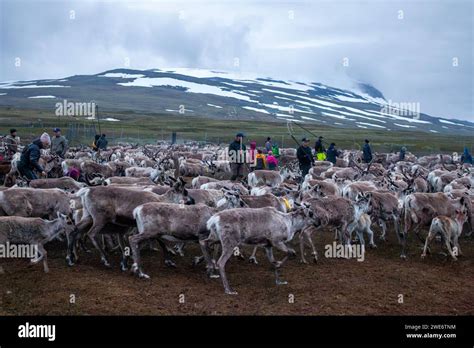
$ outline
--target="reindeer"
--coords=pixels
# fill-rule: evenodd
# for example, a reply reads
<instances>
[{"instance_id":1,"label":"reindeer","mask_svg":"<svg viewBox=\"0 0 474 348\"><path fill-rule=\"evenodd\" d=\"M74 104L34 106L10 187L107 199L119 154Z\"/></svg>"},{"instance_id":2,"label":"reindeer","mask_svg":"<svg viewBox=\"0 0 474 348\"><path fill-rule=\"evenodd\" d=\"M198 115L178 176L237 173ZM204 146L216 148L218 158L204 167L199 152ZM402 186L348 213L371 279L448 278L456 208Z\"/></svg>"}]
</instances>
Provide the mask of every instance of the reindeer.
<instances>
[{"instance_id":1,"label":"reindeer","mask_svg":"<svg viewBox=\"0 0 474 348\"><path fill-rule=\"evenodd\" d=\"M402 209L402 202L397 199L398 198L391 193L387 192L379 192L376 191L372 192L359 193L356 199L357 204L359 204L362 210L369 215L375 221L377 221L382 230L381 240L386 240L386 232L387 228L386 223L389 221L393 221L395 226L395 232L400 242L400 224Z\"/></svg>"},{"instance_id":2,"label":"reindeer","mask_svg":"<svg viewBox=\"0 0 474 348\"><path fill-rule=\"evenodd\" d=\"M157 239L163 250L165 258L165 264L175 267L174 263L170 258L170 254L165 246L164 241L169 241L183 244L189 242L197 242L208 237L209 233L206 225L211 216L221 210L228 208L233 207L237 204L235 199L227 201L218 208L213 208L203 204L187 205L186 206L172 203L146 203L137 207L133 211L133 215L137 223L138 233L130 236L129 241L132 252L133 258L132 272L136 274L141 278L149 278L149 276L142 271L140 264L140 253L139 244L153 238ZM195 258L195 264L198 264L200 258Z\"/></svg>"},{"instance_id":3,"label":"reindeer","mask_svg":"<svg viewBox=\"0 0 474 348\"><path fill-rule=\"evenodd\" d=\"M58 212L57 218L51 221L33 217L24 217L16 216L0 217L0 244L12 243L36 245L39 255L31 260L31 264L35 264L42 260L45 273L49 272L49 268L47 262L47 253L44 247L45 244L54 239L63 231L67 236L76 228L71 219L67 216Z\"/></svg>"},{"instance_id":4,"label":"reindeer","mask_svg":"<svg viewBox=\"0 0 474 348\"><path fill-rule=\"evenodd\" d=\"M467 219L467 211L456 210L454 218L443 216L435 217L432 221L428 235L426 239L421 257L425 259L428 246L437 234L440 234L446 245L448 251L454 261L458 260L457 259L456 255L462 255L458 240L458 239L462 232L463 226ZM451 247L451 243L455 248L455 253Z\"/></svg>"},{"instance_id":5,"label":"reindeer","mask_svg":"<svg viewBox=\"0 0 474 348\"><path fill-rule=\"evenodd\" d=\"M217 179L205 176L198 176L192 179L192 185L191 183L192 188L199 188L204 184L211 182L216 182L219 180Z\"/></svg>"},{"instance_id":6,"label":"reindeer","mask_svg":"<svg viewBox=\"0 0 474 348\"><path fill-rule=\"evenodd\" d=\"M245 208L225 210L214 215L208 220L207 227L210 232L208 238L200 241L207 264L208 273L212 275L212 271L217 266L223 283L226 294L238 294L230 287L225 270L225 265L234 252L235 248L243 244L255 245L265 247L267 256L275 271L275 280L277 285L287 284L280 279L280 268L290 255L296 255L294 250L287 247L286 243L292 240L295 233L314 223L312 213L305 205L289 213L278 212L275 208L266 207L262 208ZM210 243L221 242L222 252L216 266L211 259L209 252ZM287 254L282 261L276 261L273 256L273 246Z\"/></svg>"},{"instance_id":7,"label":"reindeer","mask_svg":"<svg viewBox=\"0 0 474 348\"><path fill-rule=\"evenodd\" d=\"M59 178L41 179L36 179L29 182L29 188L40 188L44 189L57 188L65 191L71 193L75 193L80 189L86 186L84 183L80 183L76 181L70 177L63 177Z\"/></svg>"},{"instance_id":8,"label":"reindeer","mask_svg":"<svg viewBox=\"0 0 474 348\"><path fill-rule=\"evenodd\" d=\"M308 205L313 213L316 220L315 226L318 229L328 226L335 228L335 235L344 242L348 244L350 243L350 238L356 226L358 220L363 211L360 209L349 200L345 198L333 196L329 196L325 197L311 198L302 202ZM312 228L305 228L300 235L300 239L301 263L307 263L304 252L305 241L309 244L312 249L312 255L316 263L317 261L317 253L311 238L311 235L314 229Z\"/></svg>"},{"instance_id":9,"label":"reindeer","mask_svg":"<svg viewBox=\"0 0 474 348\"><path fill-rule=\"evenodd\" d=\"M255 170L248 174L248 182L250 187L263 186L268 185L266 186L274 187L278 186L282 183L284 179L282 175L278 171L264 170Z\"/></svg>"},{"instance_id":10,"label":"reindeer","mask_svg":"<svg viewBox=\"0 0 474 348\"><path fill-rule=\"evenodd\" d=\"M38 217L52 219L56 217L58 212L65 215L70 216L72 213L70 205L70 196L65 192L60 189L44 189L22 188L11 188L7 190L0 191L0 216L11 216L34 217Z\"/></svg>"},{"instance_id":11,"label":"reindeer","mask_svg":"<svg viewBox=\"0 0 474 348\"><path fill-rule=\"evenodd\" d=\"M142 204L150 202L167 202L189 204L195 203L187 196L187 192L184 188L184 182L180 180L175 185L173 189L162 195L158 195L151 192L135 190L123 187L105 186L100 186L81 189L76 195L81 197L84 212L77 231L68 242L68 254L66 259L69 265L73 265L73 247L76 239L90 226L88 230L87 235L101 255L101 260L108 268L110 265L103 249L98 242L97 235L108 224L112 224L128 228L118 231L118 238L119 244L122 254L121 268L124 272L127 268L127 255L125 255L123 235L128 229L135 226L135 222L133 216L133 209Z\"/></svg>"},{"instance_id":12,"label":"reindeer","mask_svg":"<svg viewBox=\"0 0 474 348\"><path fill-rule=\"evenodd\" d=\"M473 222L473 214L472 204L468 197L464 196L458 199L450 199L445 193L416 193L406 196L403 202L404 212L404 228L402 242L402 250L401 257L406 259L406 241L409 230L413 227L416 236L422 241L424 241L419 234L421 228L430 226L430 224L435 217L442 216L454 217L457 209L458 210L467 212L470 229L472 234Z\"/></svg>"}]
</instances>

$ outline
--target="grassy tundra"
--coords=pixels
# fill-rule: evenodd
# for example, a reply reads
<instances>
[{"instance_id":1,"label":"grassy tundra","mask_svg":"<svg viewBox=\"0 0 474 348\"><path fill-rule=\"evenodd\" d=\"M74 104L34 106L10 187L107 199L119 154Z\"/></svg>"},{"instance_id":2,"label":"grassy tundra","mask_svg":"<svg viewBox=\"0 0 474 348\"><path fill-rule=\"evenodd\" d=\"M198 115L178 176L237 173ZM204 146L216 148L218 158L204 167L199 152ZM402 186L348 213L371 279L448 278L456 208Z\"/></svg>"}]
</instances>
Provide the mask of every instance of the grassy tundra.
<instances>
[{"instance_id":1,"label":"grassy tundra","mask_svg":"<svg viewBox=\"0 0 474 348\"><path fill-rule=\"evenodd\" d=\"M248 140L256 140L258 144L263 144L267 136L271 136L280 146L289 147L296 147L295 143L288 134L286 123L269 117L269 121L234 120L224 113L222 119L211 119L207 117L163 114L149 114L129 112L109 113L100 111L100 119L115 118L119 122L100 121L101 131L107 134L110 144L121 141L128 141L142 144L155 142L157 140L170 140L172 132L177 132L178 140L189 140L219 142L228 143L238 131L243 131L246 135ZM392 130L392 131L352 128L339 128L313 123L305 123L303 127L318 135L323 135L327 144L334 141L339 148L352 148L357 149L361 147L365 138L369 138L375 151L398 151L402 145L407 147L409 151L417 154L462 152L464 145L474 151L474 136L455 136L424 132ZM51 128L58 126L63 129L63 134L69 136L71 145L87 144L91 143L94 133L83 131L95 125L97 133L99 129L96 120L87 120L83 117L58 117L54 115L54 110L32 110L3 107L0 111L0 134L7 134L9 128L16 127L24 143L44 131L51 132ZM297 140L306 135L315 141L314 136L295 125L294 130ZM68 128L73 126L77 129L75 133L68 132Z\"/></svg>"}]
</instances>

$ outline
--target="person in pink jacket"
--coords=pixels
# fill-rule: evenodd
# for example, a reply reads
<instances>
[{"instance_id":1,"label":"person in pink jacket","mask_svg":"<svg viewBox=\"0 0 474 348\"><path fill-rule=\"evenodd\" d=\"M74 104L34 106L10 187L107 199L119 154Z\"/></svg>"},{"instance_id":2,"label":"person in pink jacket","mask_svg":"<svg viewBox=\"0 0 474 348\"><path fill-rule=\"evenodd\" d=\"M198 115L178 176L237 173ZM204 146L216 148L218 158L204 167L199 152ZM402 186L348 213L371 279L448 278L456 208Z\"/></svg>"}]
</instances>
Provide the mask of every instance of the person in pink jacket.
<instances>
[{"instance_id":1,"label":"person in pink jacket","mask_svg":"<svg viewBox=\"0 0 474 348\"><path fill-rule=\"evenodd\" d=\"M268 169L271 170L277 170L278 165L278 161L276 157L274 155L273 157L272 151L268 151L268 154L266 160Z\"/></svg>"}]
</instances>

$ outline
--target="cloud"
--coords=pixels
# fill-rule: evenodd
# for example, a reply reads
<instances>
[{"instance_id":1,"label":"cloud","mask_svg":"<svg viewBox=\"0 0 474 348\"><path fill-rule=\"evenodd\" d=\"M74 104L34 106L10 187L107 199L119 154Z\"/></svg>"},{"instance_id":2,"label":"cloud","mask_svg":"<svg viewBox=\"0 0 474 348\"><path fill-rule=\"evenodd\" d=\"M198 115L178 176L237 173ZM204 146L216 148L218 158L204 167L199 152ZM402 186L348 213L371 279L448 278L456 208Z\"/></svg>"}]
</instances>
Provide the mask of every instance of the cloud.
<instances>
[{"instance_id":1,"label":"cloud","mask_svg":"<svg viewBox=\"0 0 474 348\"><path fill-rule=\"evenodd\" d=\"M438 1L300 1L296 2L272 1L104 1L0 0L0 80L19 80L45 78L57 78L78 74L93 74L130 64L130 68L145 69L175 66L224 70L286 79L321 82L348 89L356 81L368 82L381 90L385 96L395 102L420 102L422 112L437 116L473 119L473 4L469 1L455 1L454 5ZM21 58L21 67L14 66L17 58Z\"/></svg>"}]
</instances>

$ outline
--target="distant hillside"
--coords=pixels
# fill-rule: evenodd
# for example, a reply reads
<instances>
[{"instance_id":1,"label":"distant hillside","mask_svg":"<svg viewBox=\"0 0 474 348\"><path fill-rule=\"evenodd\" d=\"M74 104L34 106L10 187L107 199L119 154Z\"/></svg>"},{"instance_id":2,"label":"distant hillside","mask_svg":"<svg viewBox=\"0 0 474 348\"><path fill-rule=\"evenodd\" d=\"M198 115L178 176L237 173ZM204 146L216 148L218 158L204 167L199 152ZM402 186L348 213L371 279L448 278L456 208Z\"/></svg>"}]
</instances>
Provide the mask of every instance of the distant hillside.
<instances>
[{"instance_id":1,"label":"distant hillside","mask_svg":"<svg viewBox=\"0 0 474 348\"><path fill-rule=\"evenodd\" d=\"M215 71L196 69L160 69L148 70L116 69L93 75L80 75L54 80L45 80L6 82L0 83L0 107L7 107L55 110L55 104L65 100L75 102L86 102L95 101L102 110L113 112L167 113L171 115L202 116L221 119L256 120L277 120L319 124L337 127L382 130L411 130L435 133L468 135L474 131L474 123L466 121L438 118L421 113L416 115L407 111L408 106L388 104L383 94L371 85L360 83L351 91L336 88L317 83L287 81Z\"/></svg>"}]
</instances>

